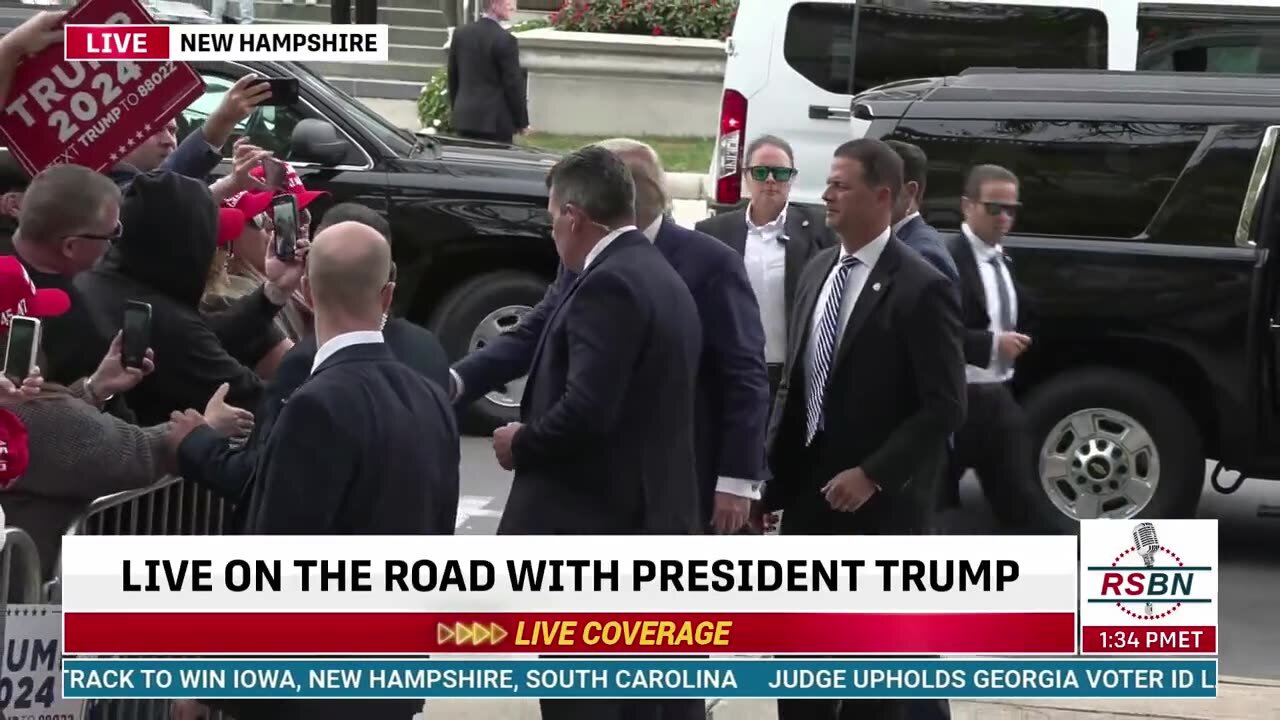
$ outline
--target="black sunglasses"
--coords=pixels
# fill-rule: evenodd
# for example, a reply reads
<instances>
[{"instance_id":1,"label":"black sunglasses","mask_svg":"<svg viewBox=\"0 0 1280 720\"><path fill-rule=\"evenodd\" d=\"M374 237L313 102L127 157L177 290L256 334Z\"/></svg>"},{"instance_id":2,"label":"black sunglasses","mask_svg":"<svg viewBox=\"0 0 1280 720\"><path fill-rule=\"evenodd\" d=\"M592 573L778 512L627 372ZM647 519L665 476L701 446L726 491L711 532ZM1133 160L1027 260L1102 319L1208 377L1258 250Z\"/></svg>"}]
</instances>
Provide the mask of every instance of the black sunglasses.
<instances>
[{"instance_id":1,"label":"black sunglasses","mask_svg":"<svg viewBox=\"0 0 1280 720\"><path fill-rule=\"evenodd\" d=\"M797 173L795 168L779 166L752 166L747 169L752 179L758 182L765 182L771 174L777 182L789 182Z\"/></svg>"},{"instance_id":2,"label":"black sunglasses","mask_svg":"<svg viewBox=\"0 0 1280 720\"><path fill-rule=\"evenodd\" d=\"M110 234L105 235L88 233L77 233L68 237L105 241L112 243L116 241L122 236L123 228L122 222L118 221Z\"/></svg>"},{"instance_id":3,"label":"black sunglasses","mask_svg":"<svg viewBox=\"0 0 1280 720\"><path fill-rule=\"evenodd\" d=\"M1015 218L1021 206L1021 203L1011 203L983 202L982 204L987 214L994 217L1002 214L1006 214L1011 218Z\"/></svg>"}]
</instances>

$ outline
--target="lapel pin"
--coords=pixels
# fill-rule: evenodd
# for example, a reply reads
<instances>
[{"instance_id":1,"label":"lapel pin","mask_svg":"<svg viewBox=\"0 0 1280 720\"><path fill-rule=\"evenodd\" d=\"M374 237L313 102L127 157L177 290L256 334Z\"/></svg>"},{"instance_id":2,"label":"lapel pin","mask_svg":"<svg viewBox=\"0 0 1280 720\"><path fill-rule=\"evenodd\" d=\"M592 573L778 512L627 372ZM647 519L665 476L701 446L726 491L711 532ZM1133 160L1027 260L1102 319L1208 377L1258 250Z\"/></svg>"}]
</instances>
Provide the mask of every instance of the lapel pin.
<instances>
[{"instance_id":1,"label":"lapel pin","mask_svg":"<svg viewBox=\"0 0 1280 720\"><path fill-rule=\"evenodd\" d=\"M878 282L874 284L873 283L872 290L876 292L880 291L881 287L881 283Z\"/></svg>"},{"instance_id":2,"label":"lapel pin","mask_svg":"<svg viewBox=\"0 0 1280 720\"><path fill-rule=\"evenodd\" d=\"M809 220L805 219L806 220L802 220L801 227L808 227L810 223Z\"/></svg>"}]
</instances>

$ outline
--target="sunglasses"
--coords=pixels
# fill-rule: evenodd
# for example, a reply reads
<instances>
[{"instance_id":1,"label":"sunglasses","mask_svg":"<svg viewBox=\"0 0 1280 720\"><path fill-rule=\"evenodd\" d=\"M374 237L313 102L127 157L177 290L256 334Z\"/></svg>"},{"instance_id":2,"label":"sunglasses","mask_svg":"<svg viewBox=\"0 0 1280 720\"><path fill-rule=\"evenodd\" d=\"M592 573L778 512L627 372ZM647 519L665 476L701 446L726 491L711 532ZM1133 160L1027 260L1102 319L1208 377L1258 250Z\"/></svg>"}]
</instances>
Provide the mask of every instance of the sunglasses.
<instances>
[{"instance_id":1,"label":"sunglasses","mask_svg":"<svg viewBox=\"0 0 1280 720\"><path fill-rule=\"evenodd\" d=\"M751 178L758 182L765 182L771 174L776 181L785 183L790 181L798 173L795 169L790 167L776 166L754 166L746 168Z\"/></svg>"},{"instance_id":2,"label":"sunglasses","mask_svg":"<svg viewBox=\"0 0 1280 720\"><path fill-rule=\"evenodd\" d=\"M123 224L118 220L111 233L105 235L89 233L78 233L67 237L104 241L113 243L121 237L123 232Z\"/></svg>"},{"instance_id":3,"label":"sunglasses","mask_svg":"<svg viewBox=\"0 0 1280 720\"><path fill-rule=\"evenodd\" d=\"M983 202L982 204L987 214L994 217L1003 214L1007 215L1011 218L1015 218L1021 206L1021 203L1009 203Z\"/></svg>"}]
</instances>

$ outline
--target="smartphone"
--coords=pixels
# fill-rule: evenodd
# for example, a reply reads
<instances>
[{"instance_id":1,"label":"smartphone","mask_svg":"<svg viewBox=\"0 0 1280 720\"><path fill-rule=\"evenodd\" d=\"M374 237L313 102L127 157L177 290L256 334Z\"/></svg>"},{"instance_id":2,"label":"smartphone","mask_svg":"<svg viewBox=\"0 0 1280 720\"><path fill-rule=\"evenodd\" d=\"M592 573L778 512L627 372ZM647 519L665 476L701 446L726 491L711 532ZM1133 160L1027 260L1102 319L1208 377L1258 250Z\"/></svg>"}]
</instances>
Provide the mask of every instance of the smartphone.
<instances>
[{"instance_id":1,"label":"smartphone","mask_svg":"<svg viewBox=\"0 0 1280 720\"><path fill-rule=\"evenodd\" d=\"M270 188L278 190L284 189L286 176L284 163L274 158L264 158L261 162L264 174L264 181Z\"/></svg>"},{"instance_id":2,"label":"smartphone","mask_svg":"<svg viewBox=\"0 0 1280 720\"><path fill-rule=\"evenodd\" d=\"M38 319L24 316L13 316L10 321L4 366L4 374L18 386L35 370L41 332L41 324Z\"/></svg>"},{"instance_id":3,"label":"smartphone","mask_svg":"<svg viewBox=\"0 0 1280 720\"><path fill-rule=\"evenodd\" d=\"M274 230L274 253L276 257L285 260L291 260L294 256L297 242L297 209L295 197L287 192L274 196L272 203Z\"/></svg>"},{"instance_id":4,"label":"smartphone","mask_svg":"<svg viewBox=\"0 0 1280 720\"><path fill-rule=\"evenodd\" d=\"M127 368L142 368L146 352L150 345L152 306L148 303L132 300L127 302L124 312L122 338L122 365Z\"/></svg>"},{"instance_id":5,"label":"smartphone","mask_svg":"<svg viewBox=\"0 0 1280 720\"><path fill-rule=\"evenodd\" d=\"M259 82L269 83L271 90L271 96L261 104L263 105L272 106L289 106L297 103L299 99L299 87L297 78L263 78Z\"/></svg>"}]
</instances>

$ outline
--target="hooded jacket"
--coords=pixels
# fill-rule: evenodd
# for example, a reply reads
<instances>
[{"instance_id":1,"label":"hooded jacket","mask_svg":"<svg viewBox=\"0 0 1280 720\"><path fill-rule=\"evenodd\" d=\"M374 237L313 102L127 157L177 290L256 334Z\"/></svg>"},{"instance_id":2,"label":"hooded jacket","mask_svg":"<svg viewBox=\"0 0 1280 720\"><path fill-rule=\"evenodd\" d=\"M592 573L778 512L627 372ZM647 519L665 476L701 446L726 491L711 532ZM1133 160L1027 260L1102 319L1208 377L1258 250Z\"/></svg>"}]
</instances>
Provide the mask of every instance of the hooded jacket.
<instances>
[{"instance_id":1,"label":"hooded jacket","mask_svg":"<svg viewBox=\"0 0 1280 720\"><path fill-rule=\"evenodd\" d=\"M167 421L171 411L202 408L223 381L231 385L226 401L237 407L256 408L262 389L262 380L228 353L219 338L235 338L266 331L279 309L259 290L241 300L219 319L216 331L200 314L199 305L216 247L217 211L207 187L199 181L162 170L137 176L125 191L121 211L122 235L95 269L80 274L74 282L93 312L95 324L111 336L121 328L126 304L130 299L152 304L151 344L157 369L126 396L129 405L143 426Z\"/></svg>"}]
</instances>

